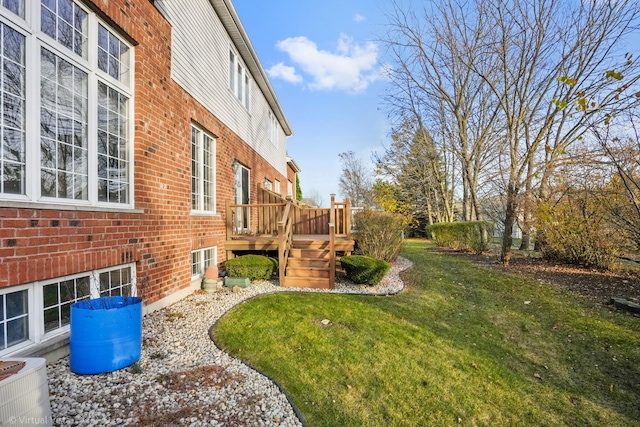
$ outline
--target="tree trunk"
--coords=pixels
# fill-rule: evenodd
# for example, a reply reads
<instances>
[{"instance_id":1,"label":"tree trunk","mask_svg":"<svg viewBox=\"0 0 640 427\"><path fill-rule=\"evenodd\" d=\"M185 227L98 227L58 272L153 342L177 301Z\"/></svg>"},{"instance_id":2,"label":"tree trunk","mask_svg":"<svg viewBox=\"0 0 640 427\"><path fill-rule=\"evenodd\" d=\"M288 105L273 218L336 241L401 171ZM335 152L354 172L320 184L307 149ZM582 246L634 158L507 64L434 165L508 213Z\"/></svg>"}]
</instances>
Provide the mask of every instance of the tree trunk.
<instances>
[{"instance_id":1,"label":"tree trunk","mask_svg":"<svg viewBox=\"0 0 640 427\"><path fill-rule=\"evenodd\" d=\"M516 217L517 197L517 193L513 187L508 187L506 197L507 197L506 204L504 224L504 232L502 241L502 245L500 257L500 261L505 265L510 264L513 227Z\"/></svg>"},{"instance_id":2,"label":"tree trunk","mask_svg":"<svg viewBox=\"0 0 640 427\"><path fill-rule=\"evenodd\" d=\"M530 234L527 229L527 231L523 230L522 235L522 239L521 244L519 248L519 250L524 251L529 250L531 237L530 239Z\"/></svg>"}]
</instances>

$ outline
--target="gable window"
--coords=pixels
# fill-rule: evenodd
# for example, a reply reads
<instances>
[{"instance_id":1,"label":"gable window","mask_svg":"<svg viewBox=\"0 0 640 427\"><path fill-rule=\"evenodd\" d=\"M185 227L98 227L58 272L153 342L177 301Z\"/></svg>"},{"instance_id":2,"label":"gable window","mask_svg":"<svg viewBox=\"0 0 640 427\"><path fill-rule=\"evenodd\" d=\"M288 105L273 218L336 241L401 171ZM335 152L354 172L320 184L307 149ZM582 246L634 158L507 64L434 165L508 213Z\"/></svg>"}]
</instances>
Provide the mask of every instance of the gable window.
<instances>
[{"instance_id":1,"label":"gable window","mask_svg":"<svg viewBox=\"0 0 640 427\"><path fill-rule=\"evenodd\" d=\"M247 110L249 109L250 91L250 81L249 74L241 63L238 56L232 51L230 51L229 60L229 89L234 93L237 98Z\"/></svg>"},{"instance_id":2,"label":"gable window","mask_svg":"<svg viewBox=\"0 0 640 427\"><path fill-rule=\"evenodd\" d=\"M41 0L39 13L34 13L33 28L25 27L25 21L15 21L12 28L0 20L1 61L3 70L0 88L4 118L0 126L3 143L0 148L0 198L40 202L67 203L95 206L103 204L131 206L131 160L130 103L133 96L131 68L133 49L79 2L68 0ZM24 15L24 3L16 0L2 0L2 6L19 15ZM31 63L24 62L28 43L39 51ZM28 104L30 111L40 111L39 116L31 118L28 127L25 109ZM25 77L40 75L39 80Z\"/></svg>"},{"instance_id":3,"label":"gable window","mask_svg":"<svg viewBox=\"0 0 640 427\"><path fill-rule=\"evenodd\" d=\"M72 304L85 299L119 295L136 296L135 271L135 264L127 264L30 284L0 289L0 355L8 354L28 345L39 342L68 331L70 323L70 309Z\"/></svg>"},{"instance_id":4,"label":"gable window","mask_svg":"<svg viewBox=\"0 0 640 427\"><path fill-rule=\"evenodd\" d=\"M192 124L191 131L191 160L192 166L191 191L192 211L216 213L215 196L215 142L214 138L197 127Z\"/></svg>"}]
</instances>

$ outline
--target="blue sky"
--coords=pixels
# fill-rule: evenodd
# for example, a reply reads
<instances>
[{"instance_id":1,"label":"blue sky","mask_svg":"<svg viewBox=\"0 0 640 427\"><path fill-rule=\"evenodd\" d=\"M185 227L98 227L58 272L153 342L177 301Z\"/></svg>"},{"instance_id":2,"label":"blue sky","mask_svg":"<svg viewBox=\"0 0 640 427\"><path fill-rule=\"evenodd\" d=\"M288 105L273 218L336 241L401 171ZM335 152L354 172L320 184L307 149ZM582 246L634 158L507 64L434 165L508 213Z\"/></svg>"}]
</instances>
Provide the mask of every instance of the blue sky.
<instances>
[{"instance_id":1,"label":"blue sky","mask_svg":"<svg viewBox=\"0 0 640 427\"><path fill-rule=\"evenodd\" d=\"M386 141L389 130L381 98L385 84L381 74L382 48L378 40L385 31L384 0L322 1L279 0L233 0L234 5L275 91L294 132L294 136L288 139L288 151L302 170L300 177L303 194L316 191L327 207L332 192L338 194L338 200L342 199L338 187L340 168L338 154L350 150L356 152L364 161L369 162L373 150L380 149Z\"/></svg>"}]
</instances>

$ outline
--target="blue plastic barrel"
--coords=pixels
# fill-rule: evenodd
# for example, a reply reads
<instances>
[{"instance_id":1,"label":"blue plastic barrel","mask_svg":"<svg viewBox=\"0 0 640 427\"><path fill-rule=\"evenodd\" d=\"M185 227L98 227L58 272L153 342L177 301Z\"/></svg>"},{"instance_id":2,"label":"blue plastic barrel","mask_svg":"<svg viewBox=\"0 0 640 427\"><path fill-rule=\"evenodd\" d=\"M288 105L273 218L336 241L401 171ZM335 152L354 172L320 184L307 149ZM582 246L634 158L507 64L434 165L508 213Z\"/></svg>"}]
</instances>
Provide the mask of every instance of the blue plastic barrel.
<instances>
[{"instance_id":1,"label":"blue plastic barrel","mask_svg":"<svg viewBox=\"0 0 640 427\"><path fill-rule=\"evenodd\" d=\"M128 366L139 360L141 354L142 338L142 300L138 297L123 297L115 296L80 301L71 305L70 332L70 370L78 374L96 374L118 370Z\"/></svg>"}]
</instances>

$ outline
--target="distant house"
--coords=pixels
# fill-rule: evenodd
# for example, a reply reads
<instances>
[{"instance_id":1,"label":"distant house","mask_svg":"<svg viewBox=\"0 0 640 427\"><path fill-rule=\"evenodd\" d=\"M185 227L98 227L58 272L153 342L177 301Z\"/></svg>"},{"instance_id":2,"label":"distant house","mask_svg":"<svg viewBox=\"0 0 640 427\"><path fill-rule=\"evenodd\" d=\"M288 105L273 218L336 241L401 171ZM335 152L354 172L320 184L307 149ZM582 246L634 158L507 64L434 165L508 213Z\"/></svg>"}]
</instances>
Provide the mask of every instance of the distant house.
<instances>
[{"instance_id":1,"label":"distant house","mask_svg":"<svg viewBox=\"0 0 640 427\"><path fill-rule=\"evenodd\" d=\"M227 200L243 205L257 201L260 184L271 182L273 191L295 196L295 174L299 169L287 155L287 138L293 132L230 0L108 0L17 0L1 2L0 17L2 76L2 110L0 156L0 356L63 353L68 339L70 305L79 299L137 291L144 297L147 310L160 309L198 288L205 267L226 260Z\"/></svg>"}]
</instances>

